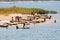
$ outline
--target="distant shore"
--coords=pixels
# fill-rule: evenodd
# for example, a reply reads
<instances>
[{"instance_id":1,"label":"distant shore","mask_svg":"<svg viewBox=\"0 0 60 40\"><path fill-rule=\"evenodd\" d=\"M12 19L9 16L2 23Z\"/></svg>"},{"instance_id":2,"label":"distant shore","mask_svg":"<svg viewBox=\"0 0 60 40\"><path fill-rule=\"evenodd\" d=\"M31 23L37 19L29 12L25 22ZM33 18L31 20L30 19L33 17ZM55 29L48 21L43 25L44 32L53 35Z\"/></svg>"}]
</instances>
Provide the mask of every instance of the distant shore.
<instances>
[{"instance_id":1,"label":"distant shore","mask_svg":"<svg viewBox=\"0 0 60 40\"><path fill-rule=\"evenodd\" d=\"M13 6L12 7L6 8L0 8L0 14L4 14L5 15L17 13L18 14L31 14L35 13L42 14L56 14L57 12L58 11L51 10L51 11L39 8L26 8Z\"/></svg>"}]
</instances>

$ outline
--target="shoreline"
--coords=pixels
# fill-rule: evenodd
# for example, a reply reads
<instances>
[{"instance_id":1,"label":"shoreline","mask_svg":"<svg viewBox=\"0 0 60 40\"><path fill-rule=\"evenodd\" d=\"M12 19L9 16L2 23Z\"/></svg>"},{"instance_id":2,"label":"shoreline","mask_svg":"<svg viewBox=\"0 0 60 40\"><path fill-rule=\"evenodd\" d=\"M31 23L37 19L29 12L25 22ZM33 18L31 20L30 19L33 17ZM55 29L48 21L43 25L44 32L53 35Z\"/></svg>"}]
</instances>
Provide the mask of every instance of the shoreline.
<instances>
[{"instance_id":1,"label":"shoreline","mask_svg":"<svg viewBox=\"0 0 60 40\"><path fill-rule=\"evenodd\" d=\"M0 15L0 20L4 22L7 21L5 22L9 22L9 24L13 24L12 25L16 23L18 23L16 24L20 26L20 25L22 23L18 22L13 23L15 22L11 23L10 22L12 19L12 15L13 17L14 21L16 16L20 16L24 19L27 19L27 16L30 16L31 18L32 15L23 14L25 15L21 14L9 14L8 16ZM38 24L43 25L47 23L51 20L55 20L52 18L50 19L46 19L46 21L45 22L41 22L35 23L35 21L40 21L38 20L33 20L33 22L31 23L29 22L25 24L27 25L31 25L32 24L33 25ZM21 26L25 23L26 22L22 21L23 22ZM44 21L44 19L39 19L42 21ZM0 24L1 24L1 23L0 22Z\"/></svg>"},{"instance_id":2,"label":"shoreline","mask_svg":"<svg viewBox=\"0 0 60 40\"><path fill-rule=\"evenodd\" d=\"M18 14L14 13L16 14L7 14L9 15L0 14L0 20L6 20L10 21L12 17L13 15L13 17L18 16L22 16L20 17L26 18L28 16L33 16L30 14ZM48 13L47 15L49 15Z\"/></svg>"}]
</instances>

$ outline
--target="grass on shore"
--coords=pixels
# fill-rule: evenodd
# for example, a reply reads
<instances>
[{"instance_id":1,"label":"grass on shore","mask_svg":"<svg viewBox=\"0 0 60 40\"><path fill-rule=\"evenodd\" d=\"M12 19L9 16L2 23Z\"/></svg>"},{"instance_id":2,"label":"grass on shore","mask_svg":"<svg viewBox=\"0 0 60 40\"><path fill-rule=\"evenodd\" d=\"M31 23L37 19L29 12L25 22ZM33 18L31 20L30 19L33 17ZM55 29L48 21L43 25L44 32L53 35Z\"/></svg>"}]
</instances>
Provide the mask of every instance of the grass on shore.
<instances>
[{"instance_id":1,"label":"grass on shore","mask_svg":"<svg viewBox=\"0 0 60 40\"><path fill-rule=\"evenodd\" d=\"M7 15L12 13L16 13L27 14L32 14L33 11L33 13L36 12L40 14L44 14L53 13L58 13L55 11L50 11L38 8L22 8L16 7L13 7L9 8L0 8L0 14L4 14Z\"/></svg>"}]
</instances>

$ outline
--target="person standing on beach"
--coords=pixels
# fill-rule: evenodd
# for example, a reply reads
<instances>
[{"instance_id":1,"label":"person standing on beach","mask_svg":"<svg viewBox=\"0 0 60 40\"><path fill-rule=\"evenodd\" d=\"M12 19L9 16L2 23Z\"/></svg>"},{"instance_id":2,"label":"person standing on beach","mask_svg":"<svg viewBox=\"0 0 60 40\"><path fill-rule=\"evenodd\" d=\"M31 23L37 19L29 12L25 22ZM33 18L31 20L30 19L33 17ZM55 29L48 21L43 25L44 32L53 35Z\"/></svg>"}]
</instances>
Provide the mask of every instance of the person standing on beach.
<instances>
[{"instance_id":1,"label":"person standing on beach","mask_svg":"<svg viewBox=\"0 0 60 40\"><path fill-rule=\"evenodd\" d=\"M46 20L46 18L44 18L44 23Z\"/></svg>"},{"instance_id":2,"label":"person standing on beach","mask_svg":"<svg viewBox=\"0 0 60 40\"><path fill-rule=\"evenodd\" d=\"M13 15L12 17L12 23L13 21Z\"/></svg>"},{"instance_id":3,"label":"person standing on beach","mask_svg":"<svg viewBox=\"0 0 60 40\"><path fill-rule=\"evenodd\" d=\"M12 18L10 22L13 23L13 15Z\"/></svg>"}]
</instances>

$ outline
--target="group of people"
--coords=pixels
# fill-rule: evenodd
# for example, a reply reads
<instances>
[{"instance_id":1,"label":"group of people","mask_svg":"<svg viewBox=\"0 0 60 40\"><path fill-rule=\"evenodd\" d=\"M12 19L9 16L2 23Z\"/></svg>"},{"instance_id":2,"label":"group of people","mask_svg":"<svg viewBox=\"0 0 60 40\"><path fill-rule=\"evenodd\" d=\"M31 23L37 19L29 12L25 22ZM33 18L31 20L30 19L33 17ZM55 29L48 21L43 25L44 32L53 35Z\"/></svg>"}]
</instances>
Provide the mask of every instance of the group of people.
<instances>
[{"instance_id":1,"label":"group of people","mask_svg":"<svg viewBox=\"0 0 60 40\"><path fill-rule=\"evenodd\" d=\"M23 23L23 29L25 29L25 23ZM19 29L18 25L16 25L16 29ZM54 20L54 23L56 23L56 20ZM51 18L53 16L48 17ZM12 20L13 22L13 18L12 16ZM46 21L46 19L43 20ZM19 17L18 20L19 22Z\"/></svg>"}]
</instances>

